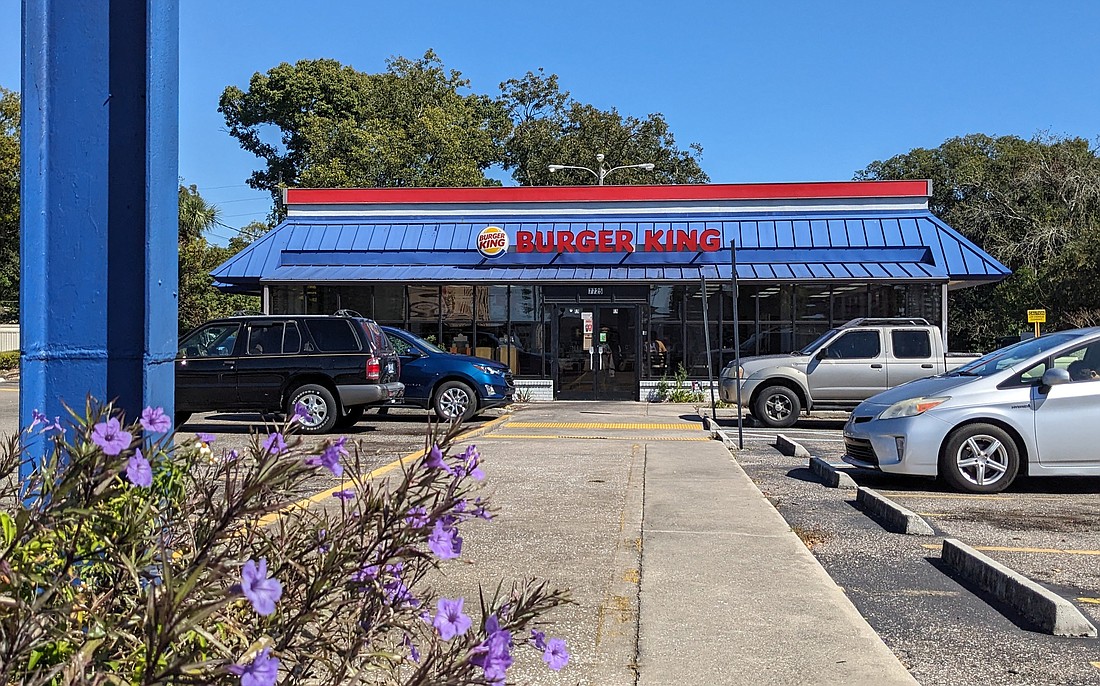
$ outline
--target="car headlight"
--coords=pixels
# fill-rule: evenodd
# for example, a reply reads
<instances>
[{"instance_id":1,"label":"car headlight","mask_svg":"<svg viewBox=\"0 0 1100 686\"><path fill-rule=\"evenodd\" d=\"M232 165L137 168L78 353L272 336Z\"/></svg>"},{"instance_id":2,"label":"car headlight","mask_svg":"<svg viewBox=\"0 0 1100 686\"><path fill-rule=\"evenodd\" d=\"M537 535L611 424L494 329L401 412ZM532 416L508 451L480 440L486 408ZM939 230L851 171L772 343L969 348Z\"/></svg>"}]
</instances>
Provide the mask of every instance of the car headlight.
<instances>
[{"instance_id":1,"label":"car headlight","mask_svg":"<svg viewBox=\"0 0 1100 686\"><path fill-rule=\"evenodd\" d=\"M505 370L499 368L486 365L474 364L473 366L480 371L487 374L494 375L498 375L503 376Z\"/></svg>"},{"instance_id":2,"label":"car headlight","mask_svg":"<svg viewBox=\"0 0 1100 686\"><path fill-rule=\"evenodd\" d=\"M938 406L951 398L947 396L939 397L923 397L907 399L896 403L889 407L879 415L878 419L885 419L909 417L919 415Z\"/></svg>"}]
</instances>

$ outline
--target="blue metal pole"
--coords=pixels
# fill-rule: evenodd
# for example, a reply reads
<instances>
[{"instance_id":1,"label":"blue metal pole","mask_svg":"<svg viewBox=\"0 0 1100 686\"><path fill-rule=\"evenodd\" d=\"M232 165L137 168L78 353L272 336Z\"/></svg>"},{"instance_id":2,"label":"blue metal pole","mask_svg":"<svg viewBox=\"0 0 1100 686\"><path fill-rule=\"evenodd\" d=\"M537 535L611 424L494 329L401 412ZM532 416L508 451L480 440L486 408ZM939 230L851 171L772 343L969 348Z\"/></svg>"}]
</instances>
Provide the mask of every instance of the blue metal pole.
<instances>
[{"instance_id":1,"label":"blue metal pole","mask_svg":"<svg viewBox=\"0 0 1100 686\"><path fill-rule=\"evenodd\" d=\"M69 2L23 0L21 299L20 423L26 427L34 410L65 417L64 404L81 413L87 396L115 401L132 421L145 405L162 406L171 416L174 392L173 359L176 345L178 210L178 11L176 0L124 0Z\"/></svg>"}]
</instances>

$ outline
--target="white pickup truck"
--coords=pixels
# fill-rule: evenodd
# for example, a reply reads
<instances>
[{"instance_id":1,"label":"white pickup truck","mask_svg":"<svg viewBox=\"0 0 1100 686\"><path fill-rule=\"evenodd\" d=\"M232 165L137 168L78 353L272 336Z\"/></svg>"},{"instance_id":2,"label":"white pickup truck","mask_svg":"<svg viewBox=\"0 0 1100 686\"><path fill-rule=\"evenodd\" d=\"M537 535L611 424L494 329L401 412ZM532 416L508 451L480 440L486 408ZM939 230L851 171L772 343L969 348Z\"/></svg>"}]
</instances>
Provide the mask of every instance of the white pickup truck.
<instances>
[{"instance_id":1,"label":"white pickup truck","mask_svg":"<svg viewBox=\"0 0 1100 686\"><path fill-rule=\"evenodd\" d=\"M792 426L804 410L849 410L873 395L912 380L944 373L977 359L977 354L945 353L940 329L922 319L855 319L838 328L831 329L801 351L785 355L772 355L741 358L740 368L733 362L724 367L720 377L720 394L723 401L735 403L737 399L737 383L741 385L741 403L763 426L779 428Z\"/></svg>"}]
</instances>

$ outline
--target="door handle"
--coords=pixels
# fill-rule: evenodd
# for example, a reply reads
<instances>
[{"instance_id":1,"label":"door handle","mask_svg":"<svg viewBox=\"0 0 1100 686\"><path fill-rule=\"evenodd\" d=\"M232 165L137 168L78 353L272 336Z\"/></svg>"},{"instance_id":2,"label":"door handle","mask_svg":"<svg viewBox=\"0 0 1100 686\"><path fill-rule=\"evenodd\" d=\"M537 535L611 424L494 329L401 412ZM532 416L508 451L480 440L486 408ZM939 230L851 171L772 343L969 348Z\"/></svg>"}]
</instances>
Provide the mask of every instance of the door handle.
<instances>
[{"instance_id":1,"label":"door handle","mask_svg":"<svg viewBox=\"0 0 1100 686\"><path fill-rule=\"evenodd\" d=\"M875 363L870 365L872 369L880 369L884 366L883 365L879 363Z\"/></svg>"},{"instance_id":2,"label":"door handle","mask_svg":"<svg viewBox=\"0 0 1100 686\"><path fill-rule=\"evenodd\" d=\"M231 368L235 366L235 361L225 361L224 363L223 361L223 366Z\"/></svg>"},{"instance_id":3,"label":"door handle","mask_svg":"<svg viewBox=\"0 0 1100 686\"><path fill-rule=\"evenodd\" d=\"M925 369L930 369L934 366L930 363L925 363L920 366Z\"/></svg>"}]
</instances>

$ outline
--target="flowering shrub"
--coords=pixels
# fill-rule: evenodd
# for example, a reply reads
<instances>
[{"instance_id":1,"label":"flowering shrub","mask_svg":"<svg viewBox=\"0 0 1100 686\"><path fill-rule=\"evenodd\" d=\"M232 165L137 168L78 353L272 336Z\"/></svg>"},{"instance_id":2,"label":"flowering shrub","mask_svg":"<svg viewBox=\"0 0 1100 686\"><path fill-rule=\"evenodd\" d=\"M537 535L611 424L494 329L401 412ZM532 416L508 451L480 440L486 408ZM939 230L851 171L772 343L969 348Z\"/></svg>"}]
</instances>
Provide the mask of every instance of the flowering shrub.
<instances>
[{"instance_id":1,"label":"flowering shrub","mask_svg":"<svg viewBox=\"0 0 1100 686\"><path fill-rule=\"evenodd\" d=\"M138 422L127 426L111 407L91 404L67 428L36 413L32 425L0 452L0 684L242 684L503 684L515 650L528 646L540 652L549 669L560 670L569 660L564 642L540 632L542 614L567 600L565 593L528 578L480 595L475 613L464 598L436 597L429 585L431 571L462 552L461 528L492 516L487 499L476 494L483 478L480 453L472 445L456 455L448 450L456 430L426 440L427 455L386 483L363 482L345 439L329 440L310 452L293 433L298 413L267 435L253 435L248 452L218 451L213 436L201 434L178 447L163 412L148 407ZM353 486L337 492L325 507L287 508L321 469L340 476L347 469ZM31 437L48 448L28 484L19 484L16 472Z\"/></svg>"}]
</instances>

